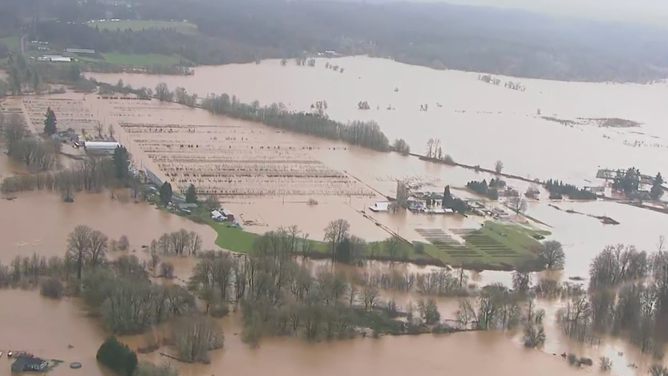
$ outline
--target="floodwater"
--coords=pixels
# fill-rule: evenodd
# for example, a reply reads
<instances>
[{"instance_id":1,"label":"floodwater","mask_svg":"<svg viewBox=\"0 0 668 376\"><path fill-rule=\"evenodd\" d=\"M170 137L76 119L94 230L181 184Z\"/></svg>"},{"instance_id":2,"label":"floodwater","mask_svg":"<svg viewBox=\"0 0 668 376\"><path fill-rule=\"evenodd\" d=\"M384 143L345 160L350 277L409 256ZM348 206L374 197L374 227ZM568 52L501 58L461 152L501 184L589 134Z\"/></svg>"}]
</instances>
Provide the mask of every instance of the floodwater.
<instances>
[{"instance_id":1,"label":"floodwater","mask_svg":"<svg viewBox=\"0 0 668 376\"><path fill-rule=\"evenodd\" d=\"M598 167L620 168L635 166L652 175L661 170L666 176L668 169L662 162L668 155L668 131L662 126L668 110L664 103L668 95L668 84L653 85L573 83L501 77L502 85L496 86L478 81L477 74L454 71L441 71L398 63L389 60L361 57L350 57L337 59L317 59L316 67L297 66L291 61L284 67L276 59L260 63L196 68L195 75L181 77L126 74L90 74L98 80L115 83L120 79L134 87L154 87L160 82L167 82L170 88L181 86L201 97L211 93L235 95L245 102L259 100L261 104L283 103L291 109L306 110L317 101L326 101L328 105L326 112L331 118L343 121L356 120L376 120L389 138L405 138L415 152L423 152L428 138L440 138L443 151L462 163L492 167L496 160L502 160L507 170L519 175L547 179L553 176L580 181L592 178ZM631 129L614 129L589 126L566 126L536 118L538 109L542 115L574 120L578 117L589 118L620 118L643 123L643 127ZM522 92L504 88L503 83L508 81L520 82L527 90ZM327 62L346 68L343 74L324 67ZM357 103L368 100L371 110L358 110ZM644 147L626 146L623 141L645 143ZM421 104L429 104L428 111L420 111Z\"/></svg>"},{"instance_id":2,"label":"floodwater","mask_svg":"<svg viewBox=\"0 0 668 376\"><path fill-rule=\"evenodd\" d=\"M499 375L527 375L532 374L562 376L581 374L560 358L537 351L524 350L518 343L508 344L502 333L465 333L447 336L387 337L378 340L362 339L340 342L309 344L295 338L280 338L263 341L261 349L252 350L243 344L238 336L239 328L234 317L222 320L226 336L225 349L213 352L211 365L189 365L174 363L184 376L231 374L263 375L271 373L276 376L362 374L377 373L394 376L417 372L426 376L454 373L464 375L494 374ZM96 364L95 353L106 335L94 320L85 316L77 302L69 299L55 301L44 298L34 291L1 290L0 297L4 301L12 301L0 311L0 349L31 352L38 356L59 359L65 362L48 373L57 376L84 375L97 376L108 376L112 373ZM5 358L0 359L0 376L10 375L9 368L11 361ZM121 338L134 347L143 345L140 337ZM164 361L157 353L140 356L141 360ZM82 363L82 370L71 370L68 364L75 361ZM48 313L49 320L43 320Z\"/></svg>"},{"instance_id":3,"label":"floodwater","mask_svg":"<svg viewBox=\"0 0 668 376\"><path fill-rule=\"evenodd\" d=\"M48 257L65 255L68 234L78 225L85 225L101 231L112 239L117 239L126 234L129 240L131 252L140 252L142 246L150 244L151 240L159 238L163 233L177 231L183 228L189 231L195 231L202 237L204 249L213 249L216 234L210 227L198 224L178 216L171 215L146 204L125 203L111 199L109 194L77 194L73 204L64 203L59 195L45 192L32 192L16 195L14 200L0 199L0 248L0 262L7 264L17 256L29 256L34 253Z\"/></svg>"},{"instance_id":4,"label":"floodwater","mask_svg":"<svg viewBox=\"0 0 668 376\"><path fill-rule=\"evenodd\" d=\"M282 65L278 62L198 68L192 77L129 75L93 75L100 80L110 82L123 81L135 87L152 87L162 81L202 95L225 92L239 96L243 101L282 102L292 109L307 109L314 101L327 100L329 117L340 120L376 120L390 138L403 137L420 153L428 138L440 138L444 151L463 163L492 167L497 159L504 160L506 172L543 179L554 177L582 184L598 184L594 177L597 168L635 166L651 174L664 168L668 132L660 127L668 112L661 100L668 97L667 85L625 85L570 83L517 79L527 90L520 92L479 82L476 74L413 67L384 60L357 57L331 60L346 70L342 74L325 68L321 59L315 68ZM345 216L352 224L352 233L373 240L387 236L358 212L384 195L394 195L398 178L421 183L440 191L447 184L457 187L491 176L393 154L384 154L298 135L280 134L272 129L169 104L122 104L77 94L76 107L85 109L101 123L112 126L117 136L130 150L136 163L151 167L161 177L173 172L178 180L191 166L185 162L218 144L172 125L208 125L210 132L241 132L252 141L233 145L235 151L225 157L235 159L269 133L279 145L311 145L310 151L282 152L280 157L311 173L330 169L343 172L373 192L368 198L351 195L317 195L323 184L305 180L300 190L314 189L313 195L285 196L258 199L249 195L222 200L232 211L257 224L246 229L259 233L284 225L298 225L314 239L322 238L322 228L330 220ZM574 370L553 353L572 352L589 357L608 356L615 362L614 375L635 375L628 362L647 367L648 361L623 342L610 339L599 347L583 346L563 338L551 321L560 305L546 302L548 341L544 352L524 350L517 338L505 333L465 333L440 337L430 336L365 339L333 343L305 344L296 339L268 339L255 351L241 344L236 317L223 320L227 338L225 350L213 353L211 366L177 365L184 375L234 374L321 375L379 372L387 375L422 374L576 375L598 370ZM182 228L199 232L206 248L213 247L214 231L146 205L111 200L109 194L77 195L75 204L63 204L57 194L32 192L17 195L15 201L0 200L0 262L8 262L17 255L63 255L68 234L77 224L86 224L116 238L127 234L135 251L162 234ZM597 219L556 210L543 201L529 204L527 214L549 225L553 239L563 242L568 259L562 277L586 276L590 260L607 244L626 243L651 252L668 227L667 215L610 202L560 203L559 207L594 215L607 215L622 223L617 226L602 225ZM93 364L94 353L103 337L96 323L83 317L74 301L51 302L29 291L0 291L3 298L18 303L1 312L4 323L13 318L13 328L0 327L0 346L24 346L46 356L84 363L86 374L97 375L103 373ZM415 227L473 227L474 220L396 213L366 213L411 240ZM567 119L617 117L645 123L638 129L615 129L586 126L565 126L536 118L538 108L545 115ZM25 312L53 312L48 324L62 329L77 327L78 332L53 339L47 329L35 330L34 319ZM165 168L169 153L164 147L186 142L201 145L197 153L178 151L181 170ZM510 273L483 272L478 283L510 282ZM438 299L443 318L454 318L457 302L451 299ZM174 260L177 276L186 279L194 260ZM0 158L0 176L20 172L20 166L8 162L3 154ZM251 180L233 182L237 189L267 188ZM253 157L262 160L275 158L275 152L253 150ZM149 125L165 127L175 134L156 134ZM357 110L357 102L367 100L373 109ZM63 366L54 372L65 375L77 373ZM414 299L408 296L395 296L400 304ZM29 332L30 343L21 342L23 330ZM509 182L523 192L527 183ZM429 103L429 111L419 111L419 105ZM135 337L127 340L133 346L141 345ZM309 197L318 201L318 205L307 205ZM146 357L159 362L157 353ZM138 124L146 129L132 133Z\"/></svg>"}]
</instances>

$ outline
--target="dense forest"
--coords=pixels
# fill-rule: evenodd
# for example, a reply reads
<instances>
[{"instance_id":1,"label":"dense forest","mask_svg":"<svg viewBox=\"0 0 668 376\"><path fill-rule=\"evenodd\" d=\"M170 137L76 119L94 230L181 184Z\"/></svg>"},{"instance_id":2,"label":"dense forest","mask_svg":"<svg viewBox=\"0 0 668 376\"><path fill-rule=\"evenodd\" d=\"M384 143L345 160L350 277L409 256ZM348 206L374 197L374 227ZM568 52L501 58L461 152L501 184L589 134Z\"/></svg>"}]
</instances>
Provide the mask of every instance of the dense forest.
<instances>
[{"instance_id":1,"label":"dense forest","mask_svg":"<svg viewBox=\"0 0 668 376\"><path fill-rule=\"evenodd\" d=\"M390 3L380 4L328 1L240 0L204 0L189 2L175 0L97 1L78 2L74 0L28 0L21 2L0 0L0 37L21 30L29 30L32 36L71 47L92 48L102 52L155 53L180 56L196 64L214 64L252 61L264 58L291 58L302 54L334 50L344 55L359 54L387 57L407 63L433 67L562 80L648 82L668 76L668 47L664 42L668 31L648 26L625 25L579 20L558 19L522 11L432 3ZM91 31L82 23L90 19L111 18L161 20L186 20L197 25L196 33L183 33L176 30Z\"/></svg>"}]
</instances>

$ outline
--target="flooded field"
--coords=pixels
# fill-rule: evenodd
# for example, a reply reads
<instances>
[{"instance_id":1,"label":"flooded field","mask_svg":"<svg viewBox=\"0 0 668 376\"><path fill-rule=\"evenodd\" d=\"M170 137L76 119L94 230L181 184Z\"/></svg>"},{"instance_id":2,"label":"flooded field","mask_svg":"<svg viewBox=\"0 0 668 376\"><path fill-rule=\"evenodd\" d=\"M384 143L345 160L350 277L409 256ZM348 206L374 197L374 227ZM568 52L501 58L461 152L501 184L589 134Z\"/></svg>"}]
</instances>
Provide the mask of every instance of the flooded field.
<instances>
[{"instance_id":1,"label":"flooded field","mask_svg":"<svg viewBox=\"0 0 668 376\"><path fill-rule=\"evenodd\" d=\"M142 245L146 245L164 233L177 231L182 228L199 233L203 240L203 249L214 249L215 233L209 226L196 224L186 219L166 213L146 204L123 203L117 200L111 200L109 193L96 195L84 194L77 195L73 204L64 203L58 193L32 192L18 195L14 200L0 199L0 227L2 235L0 262L6 265L17 256L29 256L34 253L48 257L55 256L64 256L66 249L66 243L69 233L77 226L83 224L101 231L114 240L123 235L129 236L131 250L141 251Z\"/></svg>"},{"instance_id":2,"label":"flooded field","mask_svg":"<svg viewBox=\"0 0 668 376\"><path fill-rule=\"evenodd\" d=\"M492 167L497 159L503 160L507 172L544 179L552 177L592 186L597 167L640 167L642 172L652 174L664 168L668 132L660 126L668 111L658 98L668 97L666 85L606 85L520 80L526 91L521 92L480 82L473 73L435 71L376 59L348 58L336 60L345 70L344 74L325 69L321 60L315 68L279 65L275 60L260 64L197 68L195 76L94 75L102 81L152 87L163 81L201 95L223 91L240 96L242 101L281 102L294 109L308 109L313 102L326 99L330 117L341 120L377 120L389 138L403 137L420 153L429 138L440 138L445 151L458 161ZM395 192L398 178L439 192L448 184L460 198L474 195L459 189L468 181L492 178L487 174L430 163L392 153L385 154L302 136L158 101L114 100L70 94L64 96L27 98L11 111L23 111L37 132L47 106L58 114L59 126L97 135L97 124L114 129L115 138L128 148L137 164L183 188L192 182L206 194L218 194L226 207L248 223L245 230L258 233L295 224L313 239L322 240L324 227L331 219L346 218L351 224L351 233L371 241L386 238L388 233L360 214L370 205ZM577 371L553 353L572 352L595 359L605 354L615 362L612 374L622 376L645 374L650 361L622 341L607 338L597 347L568 341L553 320L563 302L541 302L547 312L545 352L524 350L518 338L502 332L354 340L334 343L306 344L296 339L266 339L256 351L240 343L238 316L222 320L226 335L226 350L213 352L211 366L178 364L183 375L253 374L274 373L280 375L362 373L441 375L445 373L517 375L569 375L598 373L597 366ZM9 263L16 255L64 255L67 234L78 224L86 224L116 239L127 234L134 251L164 233L184 228L201 234L205 248L214 248L215 231L146 205L111 200L109 194L77 195L74 204L64 204L58 194L33 192L18 195L15 200L0 200L0 219L0 262ZM544 200L529 203L526 214L546 223L552 238L563 243L566 254L566 268L558 277L587 276L590 261L607 244L626 243L652 253L668 226L668 215L610 202L560 202L561 212ZM49 302L34 291L0 291L3 298L21 302L2 314L20 317L19 309L53 313L53 322L62 332L76 324L80 332L38 342L39 332L21 339L22 330L33 331L31 315L21 316L14 327L0 329L0 347L21 347L48 356L84 363L86 374L104 375L92 359L103 336L97 323L83 317L75 301ZM424 239L416 229L458 229L480 226L475 218L397 213L369 213L365 214L408 239ZM623 118L643 124L635 128L610 128L574 121L578 118ZM470 276L479 285L494 282L512 283L510 273L484 272ZM442 318L454 319L458 307L456 299L438 299ZM173 258L176 276L186 280L195 260ZM0 157L0 177L22 172L22 166ZM605 225L595 218L567 213L569 209L589 214L610 216L622 224L615 226ZM417 299L414 295L385 293L402 305ZM65 366L52 371L58 376L78 373ZM410 272L431 270L411 265L394 265ZM558 119L573 119L573 123L548 121L541 117L554 115ZM370 101L371 110L357 110L358 101ZM530 184L508 181L522 193ZM134 347L142 345L135 337L123 339ZM369 268L389 269L388 264L372 263ZM144 358L161 361L156 353ZM627 363L639 364L639 369L628 368ZM429 111L418 109L428 102Z\"/></svg>"},{"instance_id":3,"label":"flooded field","mask_svg":"<svg viewBox=\"0 0 668 376\"><path fill-rule=\"evenodd\" d=\"M296 138L283 132L264 127L251 126L240 121L210 116L205 112L178 105L148 101L111 100L106 106L111 106L109 114L160 170L182 189L194 183L203 195L213 195L221 197L296 196L373 196L373 192L362 184L329 167L313 157L313 151L322 148L345 151L345 147L333 143L317 142Z\"/></svg>"},{"instance_id":4,"label":"flooded field","mask_svg":"<svg viewBox=\"0 0 668 376\"><path fill-rule=\"evenodd\" d=\"M209 94L226 92L248 103L258 99L262 105L281 102L291 109L308 110L316 101L327 101L327 115L336 120L376 120L389 138L404 138L415 152L424 152L428 138L440 139L444 151L457 161L492 168L496 160L503 160L507 171L521 175L546 179L554 177L579 183L593 177L598 167L622 168L636 165L643 172L654 174L659 171L668 176L668 168L661 163L668 155L668 133L661 119L668 117L668 111L661 98L668 98L668 84L640 85L573 83L500 77L502 82L510 81L519 82L527 90L517 91L479 81L478 74L455 71L440 71L397 63L387 60L358 57L336 59L317 59L315 67L296 66L292 61L282 67L279 60L263 61L260 65L251 64L196 68L193 76L182 77L123 74L91 74L99 80L114 83L121 79L135 87L153 87L165 80L171 89L181 86L201 97ZM635 128L617 128L582 125L578 118L618 118L643 124ZM324 67L327 62L346 68L343 74ZM577 124L567 124L545 120L543 116L570 120ZM370 110L358 110L359 101L368 101ZM420 111L420 106L426 104L429 111Z\"/></svg>"},{"instance_id":5,"label":"flooded field","mask_svg":"<svg viewBox=\"0 0 668 376\"><path fill-rule=\"evenodd\" d=\"M30 125L35 133L42 133L44 128L44 120L47 109L50 108L57 114L57 119L60 130L64 130L69 128L91 140L96 139L104 140L109 138L106 127L98 120L90 110L90 107L85 105L82 95L70 94L63 95L51 95L47 97L34 97L23 100L23 105L30 121Z\"/></svg>"}]
</instances>

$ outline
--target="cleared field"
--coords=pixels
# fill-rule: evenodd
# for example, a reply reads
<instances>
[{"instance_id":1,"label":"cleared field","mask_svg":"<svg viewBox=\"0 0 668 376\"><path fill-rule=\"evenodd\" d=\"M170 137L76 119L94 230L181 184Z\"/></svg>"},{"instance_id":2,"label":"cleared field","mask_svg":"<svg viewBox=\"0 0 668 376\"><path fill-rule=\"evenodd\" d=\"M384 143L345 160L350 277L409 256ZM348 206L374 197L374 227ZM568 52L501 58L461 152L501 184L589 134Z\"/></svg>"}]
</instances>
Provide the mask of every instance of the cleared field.
<instances>
[{"instance_id":1,"label":"cleared field","mask_svg":"<svg viewBox=\"0 0 668 376\"><path fill-rule=\"evenodd\" d=\"M262 126L221 117L211 116L203 111L192 109L182 106L151 101L109 100L110 114L125 132L152 162L160 170L182 189L193 183L198 189L199 194L226 197L293 196L319 197L324 196L374 196L370 189L341 172L331 169L311 156L314 146L307 145L290 135Z\"/></svg>"},{"instance_id":2,"label":"cleared field","mask_svg":"<svg viewBox=\"0 0 668 376\"><path fill-rule=\"evenodd\" d=\"M177 56L171 56L155 54L124 54L115 52L113 53L106 53L102 54L104 61L113 64L140 66L153 65L174 65L180 63L181 58Z\"/></svg>"},{"instance_id":3,"label":"cleared field","mask_svg":"<svg viewBox=\"0 0 668 376\"><path fill-rule=\"evenodd\" d=\"M10 36L8 37L0 38L0 43L4 44L6 46L11 50L14 51L19 50L20 36Z\"/></svg>"},{"instance_id":4,"label":"cleared field","mask_svg":"<svg viewBox=\"0 0 668 376\"><path fill-rule=\"evenodd\" d=\"M97 27L101 30L106 30L115 31L119 29L124 30L130 29L134 31L137 31L145 29L175 29L182 33L193 34L197 33L197 25L188 22L172 21L157 21L135 20L127 20L115 21L107 20L103 22L98 21L90 22L87 25L93 28Z\"/></svg>"},{"instance_id":5,"label":"cleared field","mask_svg":"<svg viewBox=\"0 0 668 376\"><path fill-rule=\"evenodd\" d=\"M103 139L108 139L106 126L102 128L102 137L100 138L98 134L97 128L101 125L84 101L71 98L36 98L23 99L23 104L31 123L31 125L37 133L42 133L44 126L44 121L46 112L49 107L53 110L56 115L58 129L63 130L71 128L88 140Z\"/></svg>"},{"instance_id":6,"label":"cleared field","mask_svg":"<svg viewBox=\"0 0 668 376\"><path fill-rule=\"evenodd\" d=\"M425 250L432 256L452 265L467 263L480 263L498 265L506 264L513 265L535 258L543 245L532 237L537 234L549 235L549 232L534 230L518 225L487 221L480 229L453 229L448 232L438 229L417 229L415 230L429 242Z\"/></svg>"}]
</instances>

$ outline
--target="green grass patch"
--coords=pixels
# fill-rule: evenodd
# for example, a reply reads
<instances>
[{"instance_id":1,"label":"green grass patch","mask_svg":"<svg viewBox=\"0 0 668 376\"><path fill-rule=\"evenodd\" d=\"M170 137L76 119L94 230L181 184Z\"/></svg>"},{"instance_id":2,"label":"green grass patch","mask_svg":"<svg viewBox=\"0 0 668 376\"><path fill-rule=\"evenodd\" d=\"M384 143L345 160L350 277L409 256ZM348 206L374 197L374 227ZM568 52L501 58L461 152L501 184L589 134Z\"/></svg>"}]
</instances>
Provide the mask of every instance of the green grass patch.
<instances>
[{"instance_id":1,"label":"green grass patch","mask_svg":"<svg viewBox=\"0 0 668 376\"><path fill-rule=\"evenodd\" d=\"M224 222L206 221L217 233L215 244L222 248L236 252L248 253L251 250L254 242L259 236L259 235L253 233L247 232L242 229L234 227L230 227L229 223Z\"/></svg>"},{"instance_id":2,"label":"green grass patch","mask_svg":"<svg viewBox=\"0 0 668 376\"><path fill-rule=\"evenodd\" d=\"M0 38L0 43L4 44L6 46L11 50L14 51L18 51L20 46L19 47L20 41L21 36L10 36L8 37Z\"/></svg>"},{"instance_id":3,"label":"green grass patch","mask_svg":"<svg viewBox=\"0 0 668 376\"><path fill-rule=\"evenodd\" d=\"M168 66L179 64L182 59L177 56L171 56L156 54L127 54L112 52L114 53L106 53L102 54L106 62L113 64L138 66L159 65L170 65Z\"/></svg>"},{"instance_id":4,"label":"green grass patch","mask_svg":"<svg viewBox=\"0 0 668 376\"><path fill-rule=\"evenodd\" d=\"M545 236L550 235L549 231L539 230L520 225L487 221L481 229L465 230L451 230L466 241L463 245L445 232L440 237L435 233L425 236L430 242L425 244L425 253L440 260L446 264L455 266L462 265L474 265L483 269L505 269L514 268L535 260L542 246L539 240L535 239L533 235L540 235Z\"/></svg>"},{"instance_id":5,"label":"green grass patch","mask_svg":"<svg viewBox=\"0 0 668 376\"><path fill-rule=\"evenodd\" d=\"M532 236L539 234L547 237L551 232L534 229L526 226L488 221L479 229L471 229L458 234L466 240L463 245L440 229L427 236L423 234L430 242L416 242L412 245L401 241L397 244L398 250L394 255L390 254L389 248L383 241L369 242L365 253L366 259L416 263L422 265L449 265L457 267L463 265L470 268L508 270L535 260L542 244ZM217 222L209 218L207 209L195 209L192 214L177 212L181 216L188 217L198 223L205 223L212 227L217 233L215 244L223 249L241 253L249 253L253 248L254 242L261 236L233 226L228 222ZM330 254L329 246L326 242L310 239L311 257L323 257ZM423 244L423 252L417 253L415 244ZM301 252L301 248L296 252Z\"/></svg>"},{"instance_id":6,"label":"green grass patch","mask_svg":"<svg viewBox=\"0 0 668 376\"><path fill-rule=\"evenodd\" d=\"M156 21L134 20L110 21L108 20L104 22L91 22L86 25L93 28L97 27L100 30L116 31L120 29L122 31L129 29L135 31L140 31L146 29L175 29L180 32L186 34L196 34L198 31L196 25L188 22L170 21Z\"/></svg>"}]
</instances>

